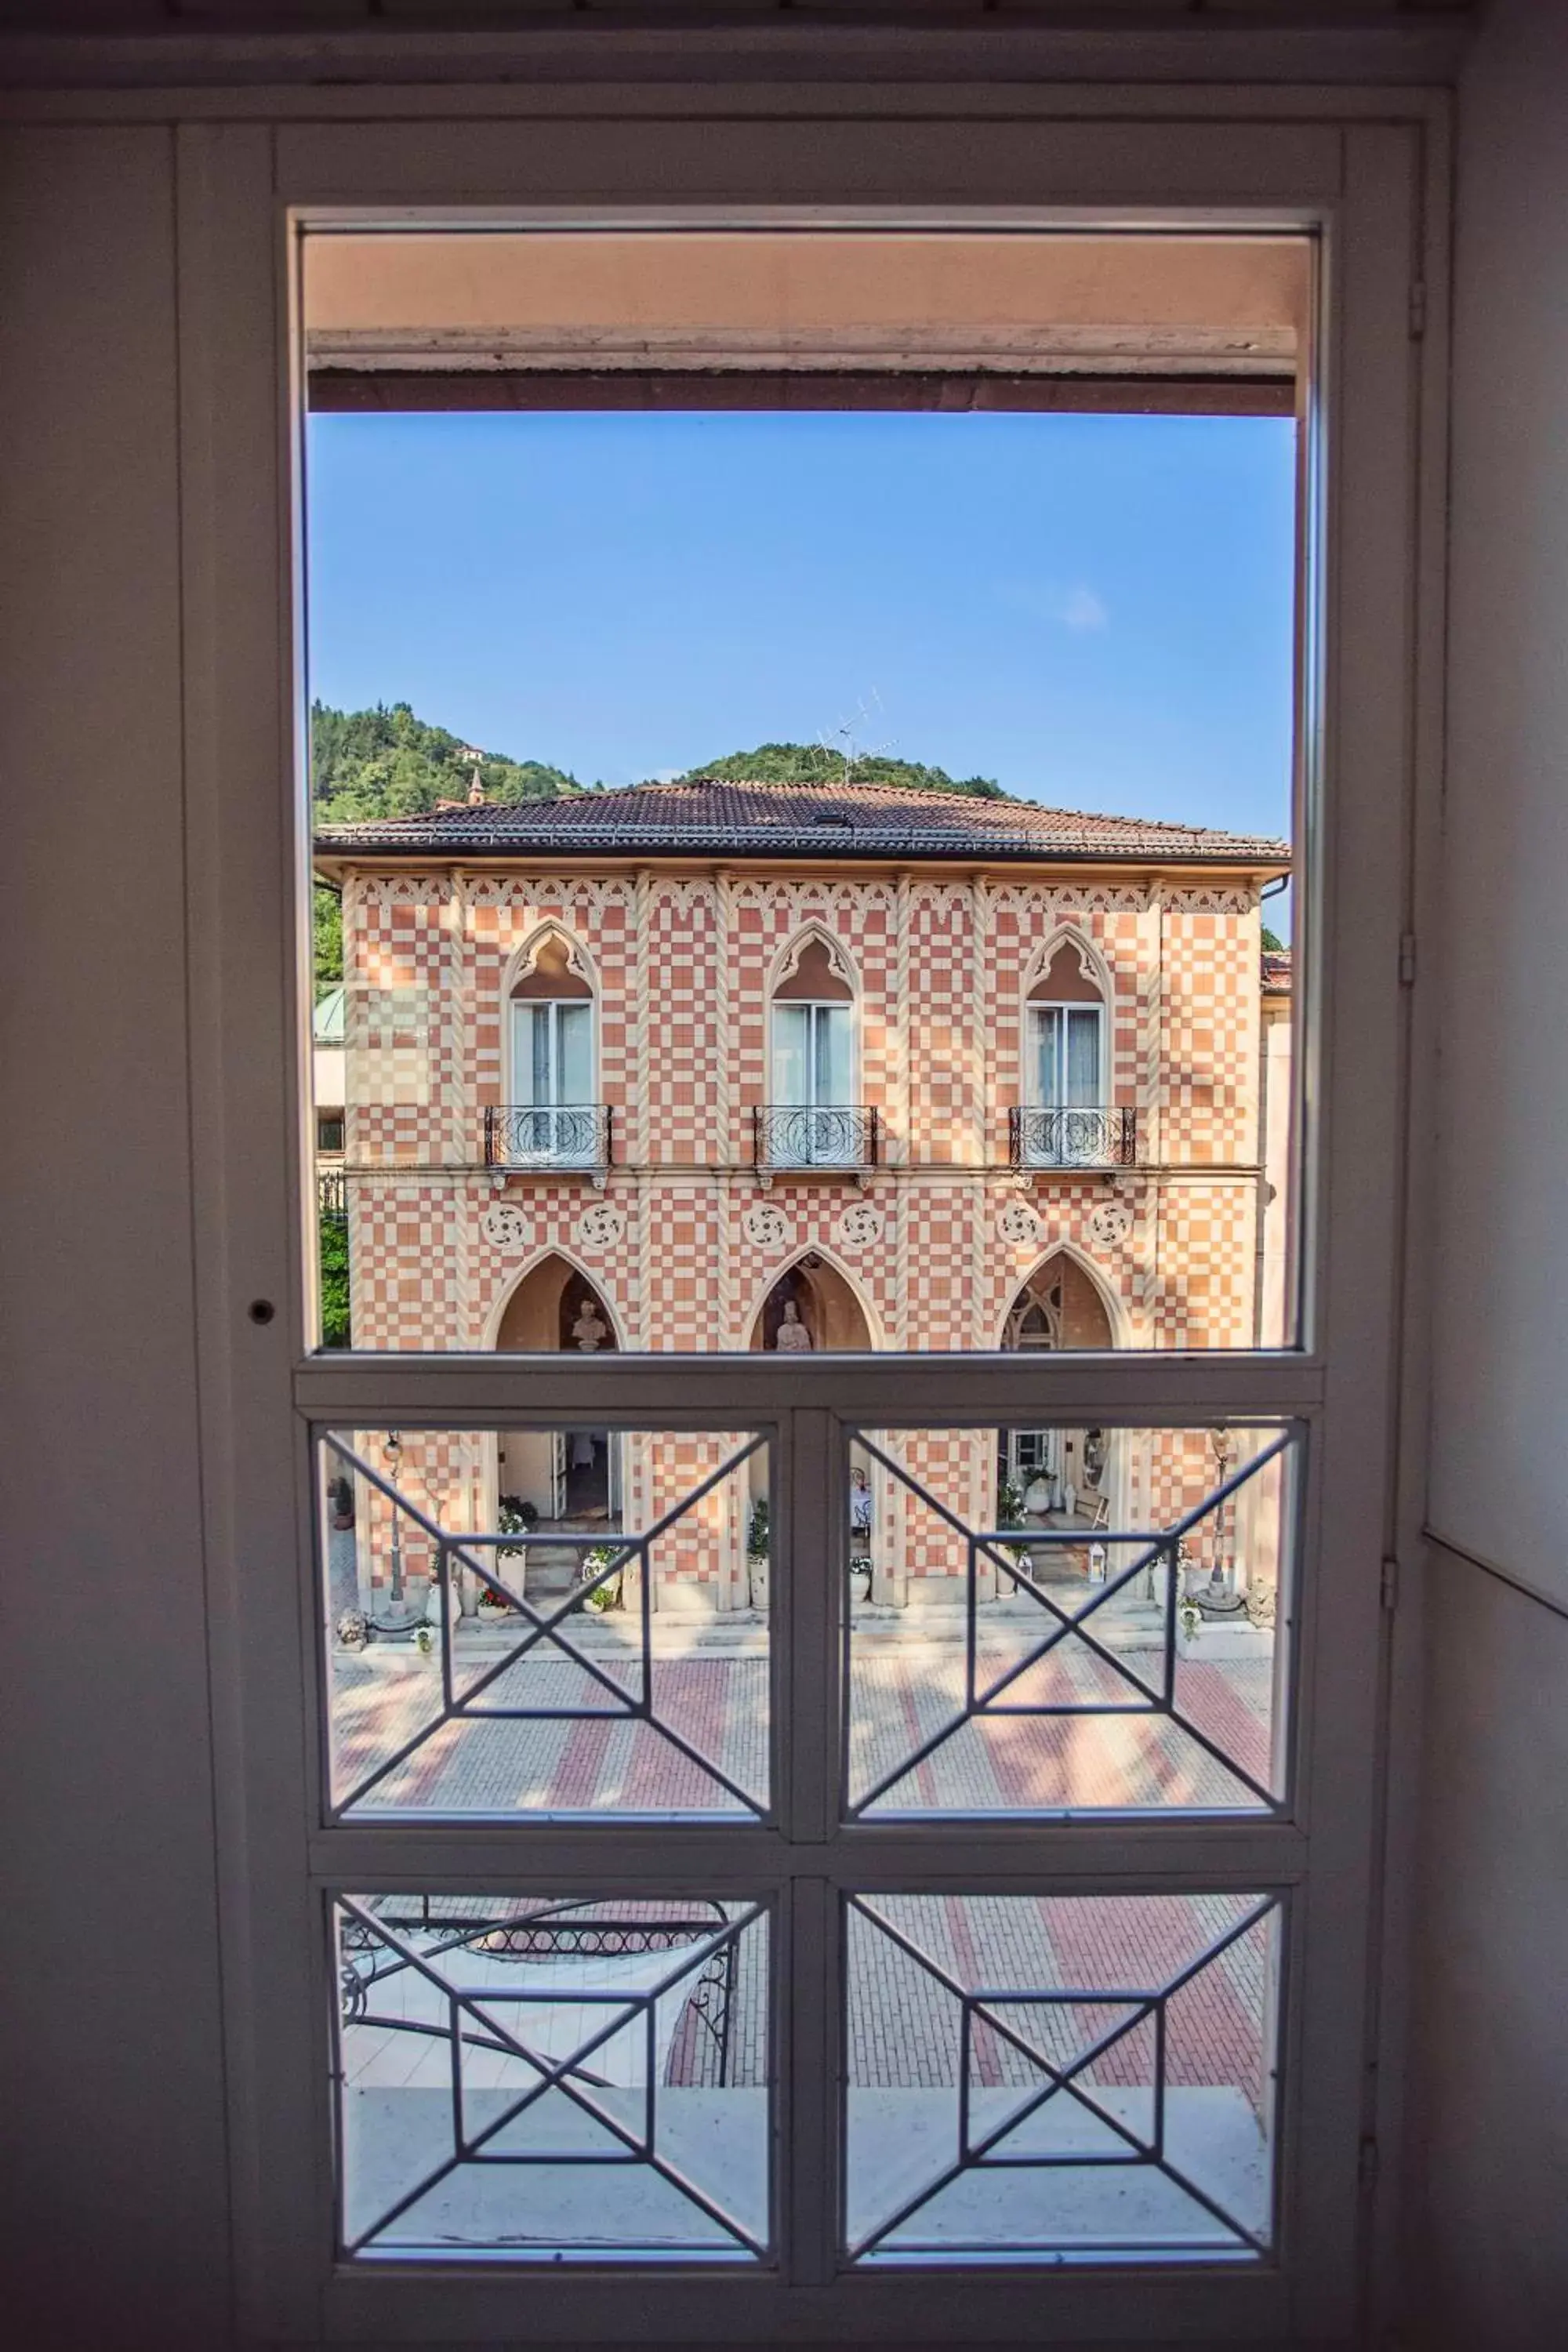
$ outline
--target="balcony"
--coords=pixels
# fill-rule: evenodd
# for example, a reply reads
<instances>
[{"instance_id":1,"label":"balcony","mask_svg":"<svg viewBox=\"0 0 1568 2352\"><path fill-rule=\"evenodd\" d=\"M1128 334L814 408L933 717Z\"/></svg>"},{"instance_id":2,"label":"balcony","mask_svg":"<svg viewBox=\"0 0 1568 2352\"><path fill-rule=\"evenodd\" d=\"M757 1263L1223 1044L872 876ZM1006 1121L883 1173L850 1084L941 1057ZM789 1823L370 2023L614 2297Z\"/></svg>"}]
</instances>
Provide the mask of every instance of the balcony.
<instances>
[{"instance_id":1,"label":"balcony","mask_svg":"<svg viewBox=\"0 0 1568 2352\"><path fill-rule=\"evenodd\" d=\"M874 1108L841 1106L760 1105L753 1108L753 1153L755 1165L762 1170L798 1171L804 1170L858 1171L877 1165L879 1139L879 1113Z\"/></svg>"},{"instance_id":2,"label":"balcony","mask_svg":"<svg viewBox=\"0 0 1568 2352\"><path fill-rule=\"evenodd\" d=\"M1132 1166L1137 1161L1137 1114L1132 1108L1118 1107L1016 1107L1009 1110L1010 1160L1015 1168L1074 1169Z\"/></svg>"},{"instance_id":3,"label":"balcony","mask_svg":"<svg viewBox=\"0 0 1568 2352\"><path fill-rule=\"evenodd\" d=\"M489 1106L484 1114L485 1161L491 1168L522 1170L603 1170L609 1166L612 1155L613 1111L608 1105L556 1105L552 1106Z\"/></svg>"}]
</instances>

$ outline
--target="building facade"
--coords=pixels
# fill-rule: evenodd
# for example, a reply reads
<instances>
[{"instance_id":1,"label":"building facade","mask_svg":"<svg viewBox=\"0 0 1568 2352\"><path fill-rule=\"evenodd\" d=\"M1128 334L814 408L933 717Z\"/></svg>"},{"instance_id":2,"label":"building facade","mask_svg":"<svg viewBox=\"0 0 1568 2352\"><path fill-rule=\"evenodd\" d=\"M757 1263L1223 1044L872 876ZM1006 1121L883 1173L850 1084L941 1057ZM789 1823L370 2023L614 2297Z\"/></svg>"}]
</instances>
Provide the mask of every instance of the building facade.
<instances>
[{"instance_id":1,"label":"building facade","mask_svg":"<svg viewBox=\"0 0 1568 2352\"><path fill-rule=\"evenodd\" d=\"M1205 1349L1279 1340L1285 1313L1289 1051L1280 964L1263 995L1260 899L1289 869L1285 844L1005 802L883 788L694 782L331 829L318 837L318 870L343 894L345 1165L354 1345L373 1349ZM969 1435L919 1440L917 1473L979 1527L992 1522L994 1480L1092 1521L1096 1486L1122 1512L1174 1515L1213 1479L1202 1445L1170 1438L1096 1446L1081 1433L1015 1433L1000 1457ZM697 1459L689 1444L605 1445L603 1464L513 1438L517 1458L449 1465L475 1525L510 1491L564 1527L584 1492L624 1524L644 1524ZM879 1496L879 1591L900 1601L921 1578L953 1574L952 1542L939 1528L899 1527L900 1497ZM750 1597L743 1527L671 1561L665 1601L724 1609Z\"/></svg>"}]
</instances>

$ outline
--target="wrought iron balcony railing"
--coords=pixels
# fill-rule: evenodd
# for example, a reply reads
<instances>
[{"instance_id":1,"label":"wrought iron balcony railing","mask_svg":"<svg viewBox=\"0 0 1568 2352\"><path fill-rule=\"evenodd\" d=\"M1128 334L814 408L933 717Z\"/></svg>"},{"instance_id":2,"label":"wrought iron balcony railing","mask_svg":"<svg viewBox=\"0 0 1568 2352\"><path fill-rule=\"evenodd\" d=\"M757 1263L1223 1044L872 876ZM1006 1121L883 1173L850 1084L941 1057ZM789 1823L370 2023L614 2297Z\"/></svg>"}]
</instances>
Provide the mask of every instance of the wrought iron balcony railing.
<instances>
[{"instance_id":1,"label":"wrought iron balcony railing","mask_svg":"<svg viewBox=\"0 0 1568 2352\"><path fill-rule=\"evenodd\" d=\"M345 1171L341 1167L319 1169L317 1177L319 1211L322 1218L340 1223L346 1223L348 1211Z\"/></svg>"},{"instance_id":2,"label":"wrought iron balcony railing","mask_svg":"<svg viewBox=\"0 0 1568 2352\"><path fill-rule=\"evenodd\" d=\"M1011 1163L1016 1167L1074 1168L1134 1165L1137 1158L1137 1111L1121 1107L1016 1107L1009 1111Z\"/></svg>"},{"instance_id":3,"label":"wrought iron balcony railing","mask_svg":"<svg viewBox=\"0 0 1568 2352\"><path fill-rule=\"evenodd\" d=\"M874 1108L841 1106L760 1105L753 1108L753 1148L757 1167L781 1169L829 1168L855 1169L877 1165L879 1141L879 1113Z\"/></svg>"},{"instance_id":4,"label":"wrought iron balcony railing","mask_svg":"<svg viewBox=\"0 0 1568 2352\"><path fill-rule=\"evenodd\" d=\"M611 1164L613 1109L607 1105L562 1105L558 1106L489 1106L485 1111L485 1158L487 1165L511 1168L604 1168Z\"/></svg>"}]
</instances>

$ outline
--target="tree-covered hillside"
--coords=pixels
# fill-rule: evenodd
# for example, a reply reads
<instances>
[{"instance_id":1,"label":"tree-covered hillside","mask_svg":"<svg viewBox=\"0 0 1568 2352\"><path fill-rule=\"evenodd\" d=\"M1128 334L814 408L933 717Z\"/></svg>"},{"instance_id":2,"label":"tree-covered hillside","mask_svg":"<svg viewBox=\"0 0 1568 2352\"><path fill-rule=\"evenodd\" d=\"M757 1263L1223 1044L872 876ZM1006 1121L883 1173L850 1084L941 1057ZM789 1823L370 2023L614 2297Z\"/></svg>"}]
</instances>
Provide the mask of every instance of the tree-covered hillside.
<instances>
[{"instance_id":1,"label":"tree-covered hillside","mask_svg":"<svg viewBox=\"0 0 1568 2352\"><path fill-rule=\"evenodd\" d=\"M311 709L311 779L314 815L321 824L345 824L426 814L441 800L465 801L474 769L463 739L418 719L406 702L347 713L318 701ZM690 776L820 784L845 781L845 755L819 744L766 743L752 751L730 753L689 771ZM598 789L552 765L486 751L481 755L480 774L488 801L504 804ZM977 776L957 781L942 769L880 755L854 759L847 772L855 782L891 784L925 791L1006 798L994 780ZM342 979L341 904L335 890L318 884L314 898L315 980L320 992Z\"/></svg>"},{"instance_id":2,"label":"tree-covered hillside","mask_svg":"<svg viewBox=\"0 0 1568 2352\"><path fill-rule=\"evenodd\" d=\"M463 739L418 719L406 702L346 713L317 701L311 709L311 775L315 816L325 824L424 814L440 799L463 800L467 795L474 766ZM484 751L479 769L487 799L501 804L578 792L583 788L575 778L552 765Z\"/></svg>"},{"instance_id":3,"label":"tree-covered hillside","mask_svg":"<svg viewBox=\"0 0 1568 2352\"><path fill-rule=\"evenodd\" d=\"M854 758L847 769L844 753L822 744L769 742L749 751L731 753L691 769L680 781L702 777L822 785L848 780L860 784L881 784L926 791L996 798L1009 798L994 779L973 776L958 781L940 768L872 753Z\"/></svg>"}]
</instances>

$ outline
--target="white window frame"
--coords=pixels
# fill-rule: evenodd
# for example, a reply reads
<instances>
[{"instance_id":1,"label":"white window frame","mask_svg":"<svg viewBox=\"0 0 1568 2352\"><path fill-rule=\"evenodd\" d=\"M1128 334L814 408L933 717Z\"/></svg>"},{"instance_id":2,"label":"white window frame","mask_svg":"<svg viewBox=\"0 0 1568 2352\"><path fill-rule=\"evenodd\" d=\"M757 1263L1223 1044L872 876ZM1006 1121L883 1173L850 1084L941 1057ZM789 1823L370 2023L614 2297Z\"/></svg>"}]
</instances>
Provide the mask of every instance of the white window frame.
<instances>
[{"instance_id":1,"label":"white window frame","mask_svg":"<svg viewBox=\"0 0 1568 2352\"><path fill-rule=\"evenodd\" d=\"M807 1167L842 1167L854 1165L858 1155L842 1148L844 1129L833 1116L855 1109L859 1084L860 1050L858 998L852 992L845 998L779 998L775 992L770 1003L767 1107L771 1115L790 1111L801 1113L801 1156L777 1164ZM781 1013L799 1009L814 1013L835 1013L844 1016L848 1033L848 1079L844 1101L819 1101L816 1095L816 1021L811 1024L812 1046L805 1100L798 1104L785 1103L776 1090L780 1047L778 1023Z\"/></svg>"},{"instance_id":2,"label":"white window frame","mask_svg":"<svg viewBox=\"0 0 1568 2352\"><path fill-rule=\"evenodd\" d=\"M1092 1008L1084 1001L1041 1000L1030 997L1025 1004L1025 1108L1068 1110L1080 1108L1104 1114L1110 1112L1109 1065L1110 1010L1103 998ZM1045 1015L1060 1015L1064 1033L1063 1060L1065 1065L1067 1016L1075 1012L1081 1013L1092 1011L1096 1022L1097 1069L1094 1104L1082 1107L1046 1102L1040 1081L1040 1027ZM1031 1143L1026 1135L1022 1158L1025 1165L1048 1167L1098 1164L1106 1155L1098 1150L1048 1151L1042 1143Z\"/></svg>"},{"instance_id":3,"label":"white window frame","mask_svg":"<svg viewBox=\"0 0 1568 2352\"><path fill-rule=\"evenodd\" d=\"M511 1150L507 1163L567 1166L594 1164L598 1156L596 1137L597 1038L597 1003L594 995L565 998L521 998L514 993L508 1001L511 1097L517 1110L537 1114L530 1130L542 1138L536 1148ZM585 1014L588 1033L589 1074L586 1098L574 1104L562 1095L560 1087L561 1041L560 1015L569 1008ZM549 1091L543 1103L532 1099L531 1051L524 1052L524 1034L531 1035L532 1015L542 1008L549 1012ZM522 1083L525 1060L530 1066L529 1092L525 1097ZM583 1127L584 1114L589 1114L585 1132Z\"/></svg>"},{"instance_id":4,"label":"white window frame","mask_svg":"<svg viewBox=\"0 0 1568 2352\"><path fill-rule=\"evenodd\" d=\"M1084 1000L1045 1000L1031 997L1026 1008L1028 1027L1027 1099L1037 1108L1078 1108L1062 1103L1047 1104L1040 1081L1039 1025L1046 1015L1061 1015L1065 1024L1067 1015L1092 1013L1096 1025L1096 1078L1093 1103L1083 1108L1105 1108L1108 1099L1107 1010L1102 1000L1093 1006Z\"/></svg>"},{"instance_id":5,"label":"white window frame","mask_svg":"<svg viewBox=\"0 0 1568 2352\"><path fill-rule=\"evenodd\" d=\"M384 109L314 93L285 119L187 122L177 138L190 951L204 1468L239 2324L247 2336L315 2340L665 2336L1005 2336L1302 2340L1352 2333L1366 2215L1357 2155L1373 2122L1375 1811L1381 1735L1379 1560L1413 1524L1394 1447L1402 1303L1395 1255L1407 1032L1397 952L1415 893L1416 782L1433 715L1438 615L1414 519L1440 525L1440 410L1406 331L1411 287L1441 288L1442 249L1423 215L1432 121L1382 96L1071 91L1040 86L976 93L660 91L489 90L482 116L416 90ZM304 701L288 649L298 625L298 513L291 503L290 222L363 209L407 224L460 206L474 222L668 217L840 219L1320 232L1323 407L1310 421L1315 601L1301 632L1310 777L1327 783L1307 853L1313 915L1297 962L1317 1036L1300 1081L1308 1276L1299 1349L1211 1356L475 1358L327 1360L310 1351L308 908L293 785ZM774 1435L775 1525L790 1558L836 1561L848 1430L910 1423L1173 1424L1285 1415L1309 1438L1292 1773L1275 1819L964 1824L962 1871L930 1830L835 1823L832 1724L796 1709L777 1823L693 1829L683 1853L704 1891L766 1895L794 1971L794 2000L778 2020L788 2261L766 2275L532 2273L342 2271L331 2261L324 1907L332 1888L667 1886L667 1831L328 1824L321 1788L311 1515L314 1429L454 1423L756 1426ZM831 2162L837 1896L845 1886L1139 1890L1185 1885L1280 1891L1289 1906L1279 2256L1258 2270L913 2271L834 2283ZM784 1692L832 1688L832 1577L774 1581Z\"/></svg>"}]
</instances>

